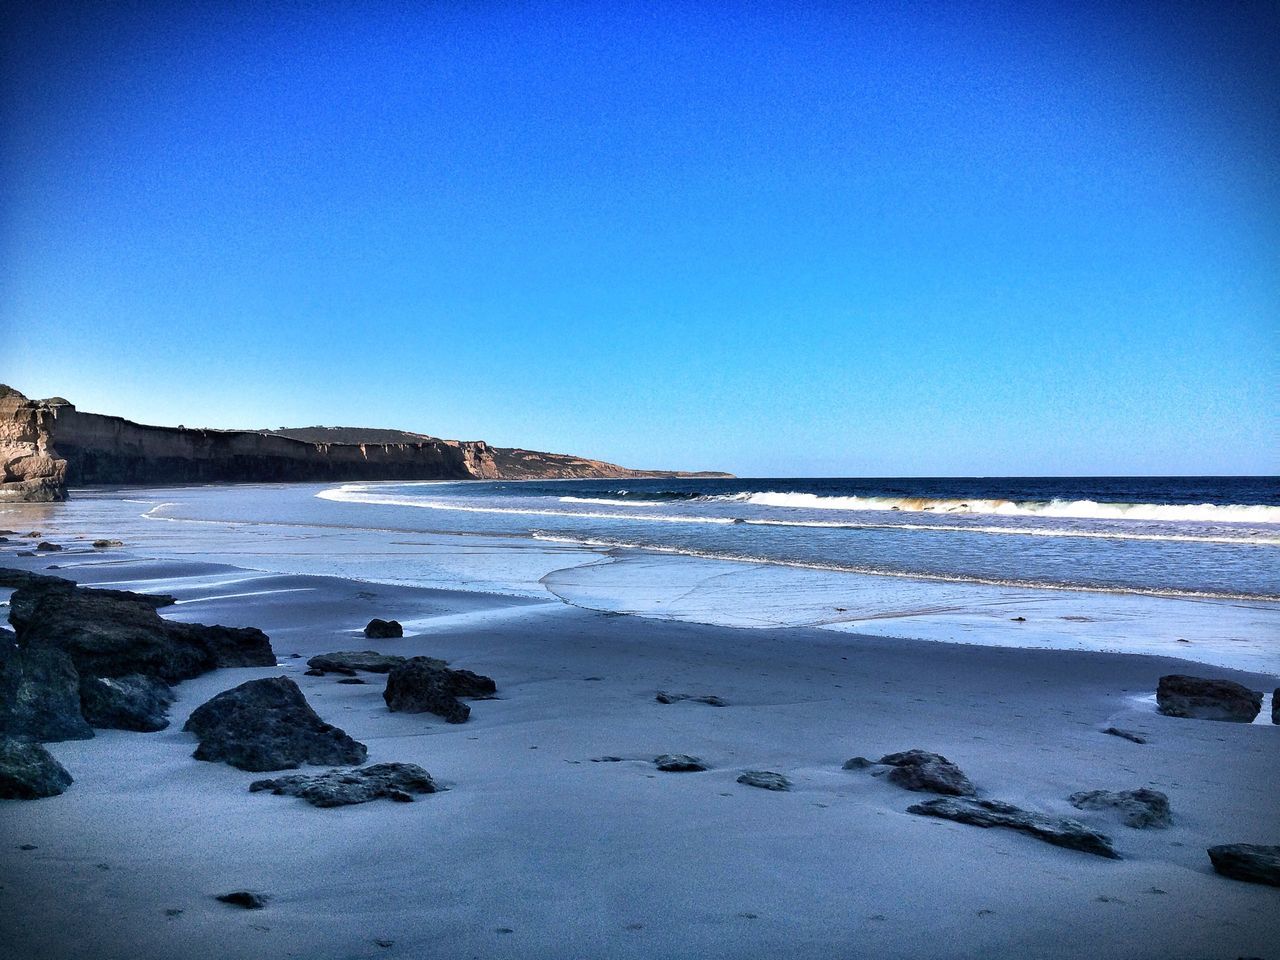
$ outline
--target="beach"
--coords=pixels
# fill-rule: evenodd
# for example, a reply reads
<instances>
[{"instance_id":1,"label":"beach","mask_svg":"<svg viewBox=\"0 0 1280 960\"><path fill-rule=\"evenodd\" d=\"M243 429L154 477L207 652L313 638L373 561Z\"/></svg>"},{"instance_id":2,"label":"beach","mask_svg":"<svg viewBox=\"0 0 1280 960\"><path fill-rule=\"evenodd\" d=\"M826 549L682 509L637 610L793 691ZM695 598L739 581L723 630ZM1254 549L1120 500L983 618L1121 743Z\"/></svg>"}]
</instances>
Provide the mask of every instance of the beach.
<instances>
[{"instance_id":1,"label":"beach","mask_svg":"<svg viewBox=\"0 0 1280 960\"><path fill-rule=\"evenodd\" d=\"M2 566L56 573L81 583L175 595L168 619L262 628L271 638L277 666L217 670L177 685L169 729L147 734L100 729L94 739L47 745L76 780L61 797L0 804L0 919L15 957L336 957L1207 957L1268 956L1280 934L1274 889L1215 875L1204 850L1217 843L1274 843L1280 830L1275 794L1280 758L1268 700L1255 724L1162 717L1153 703L1158 677L1175 672L1220 677L1270 692L1276 673L1153 655L949 642L807 626L730 626L593 608L532 589L547 577L532 560L490 559L511 578L505 593L262 570L223 562L244 531L192 523L132 527L122 548L88 547L127 497L115 494L99 503L14 508L65 546L61 553L18 558L19 540L3 544ZM368 762L417 762L446 789L404 805L382 801L331 809L247 789L259 775L191 758L197 738L181 729L190 712L216 694L253 678L289 676L321 717L369 746ZM926 798L843 762L916 748L946 755L989 797L1052 816L1069 816L1114 839L1118 861L1045 844L1028 835L909 814L906 808ZM380 675L358 685L306 674L307 658L336 650L433 656L496 679L497 698L473 701L466 724L386 710ZM1169 829L1132 829L1107 810L1077 810L1066 799L1079 790L1146 788L1167 793L1173 814ZM660 773L652 760L669 752L702 758L706 772ZM737 783L747 770L777 771L792 781L787 793ZM404 638L370 641L360 631L373 616L402 621ZM264 910L239 910L213 898L240 888L268 895ZM457 555L456 538L426 538L414 555ZM656 701L657 692L720 697L726 705ZM341 569L344 558L311 542L307 561ZM562 564L599 575L610 566L591 553ZM1145 744L1103 733L1112 726L1140 734ZM624 563L610 589L625 593Z\"/></svg>"}]
</instances>

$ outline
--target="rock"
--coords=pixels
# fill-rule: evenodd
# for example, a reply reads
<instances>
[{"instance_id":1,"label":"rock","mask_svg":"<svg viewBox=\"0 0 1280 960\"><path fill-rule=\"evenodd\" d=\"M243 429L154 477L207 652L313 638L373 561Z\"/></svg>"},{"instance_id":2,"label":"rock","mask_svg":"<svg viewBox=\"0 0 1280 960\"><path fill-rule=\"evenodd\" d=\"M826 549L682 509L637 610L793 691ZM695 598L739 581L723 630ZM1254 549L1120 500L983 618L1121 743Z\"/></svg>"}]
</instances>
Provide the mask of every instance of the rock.
<instances>
[{"instance_id":1,"label":"rock","mask_svg":"<svg viewBox=\"0 0 1280 960\"><path fill-rule=\"evenodd\" d=\"M709 769L700 758L688 755L679 755L666 754L656 757L653 762L659 770L665 772L696 772L705 771Z\"/></svg>"},{"instance_id":2,"label":"rock","mask_svg":"<svg viewBox=\"0 0 1280 960\"><path fill-rule=\"evenodd\" d=\"M1091 830L1080 822L1067 818L1051 817L1023 810L1011 804L993 800L977 799L939 798L915 804L908 808L909 813L946 819L986 828L1002 827L1027 833L1051 844L1114 859L1120 859L1109 837Z\"/></svg>"},{"instance_id":3,"label":"rock","mask_svg":"<svg viewBox=\"0 0 1280 960\"><path fill-rule=\"evenodd\" d=\"M390 621L374 618L364 628L365 638L376 639L401 638L403 634L402 624L395 620Z\"/></svg>"},{"instance_id":4,"label":"rock","mask_svg":"<svg viewBox=\"0 0 1280 960\"><path fill-rule=\"evenodd\" d=\"M366 685L367 681L361 678L355 677L345 677L337 681L337 683L345 685Z\"/></svg>"},{"instance_id":5,"label":"rock","mask_svg":"<svg viewBox=\"0 0 1280 960\"><path fill-rule=\"evenodd\" d=\"M1143 744L1147 743L1146 738L1139 734L1129 730L1115 727L1109 727L1103 730L1103 733L1125 739L1138 744Z\"/></svg>"},{"instance_id":6,"label":"rock","mask_svg":"<svg viewBox=\"0 0 1280 960\"><path fill-rule=\"evenodd\" d=\"M56 398L44 401L32 401L6 385L0 384L0 502L54 502L66 499L66 479L67 461L59 458L52 444L50 432L65 402Z\"/></svg>"},{"instance_id":7,"label":"rock","mask_svg":"<svg viewBox=\"0 0 1280 960\"><path fill-rule=\"evenodd\" d=\"M131 674L120 677L86 677L81 679L79 688L80 702L84 717L92 727L106 729L117 729L144 732L154 732L168 728L167 708L176 699L168 684L157 678L141 674Z\"/></svg>"},{"instance_id":8,"label":"rock","mask_svg":"<svg viewBox=\"0 0 1280 960\"><path fill-rule=\"evenodd\" d=\"M1243 881L1280 887L1280 845L1231 844L1211 847L1207 851L1216 872L1224 876Z\"/></svg>"},{"instance_id":9,"label":"rock","mask_svg":"<svg viewBox=\"0 0 1280 960\"><path fill-rule=\"evenodd\" d=\"M19 643L29 648L59 648L68 654L82 675L114 677L138 673L157 676L171 684L219 667L272 666L276 662L267 636L255 628L234 628L173 622L162 619L155 610L168 599L123 592L41 586L30 586L17 589L11 598L11 619L17 629Z\"/></svg>"},{"instance_id":10,"label":"rock","mask_svg":"<svg viewBox=\"0 0 1280 960\"><path fill-rule=\"evenodd\" d=\"M888 779L897 785L911 791L933 792L953 796L973 796L977 790L957 765L940 755L916 749L884 756L878 762L895 767L888 775Z\"/></svg>"},{"instance_id":11,"label":"rock","mask_svg":"<svg viewBox=\"0 0 1280 960\"><path fill-rule=\"evenodd\" d=\"M7 644L0 648L0 735L46 742L91 739L95 734L82 715L79 689L80 678L70 658L62 651L55 649L21 649Z\"/></svg>"},{"instance_id":12,"label":"rock","mask_svg":"<svg viewBox=\"0 0 1280 960\"><path fill-rule=\"evenodd\" d=\"M654 699L658 702L664 704L671 704L683 701L696 702L718 707L723 707L729 705L722 698L712 695L675 694L659 691Z\"/></svg>"},{"instance_id":13,"label":"rock","mask_svg":"<svg viewBox=\"0 0 1280 960\"><path fill-rule=\"evenodd\" d=\"M1277 688L1273 694L1271 709L1272 724L1280 724L1280 688Z\"/></svg>"},{"instance_id":14,"label":"rock","mask_svg":"<svg viewBox=\"0 0 1280 960\"><path fill-rule=\"evenodd\" d=\"M875 765L872 761L864 757L858 756L845 761L841 768L845 770L857 770L868 769Z\"/></svg>"},{"instance_id":15,"label":"rock","mask_svg":"<svg viewBox=\"0 0 1280 960\"><path fill-rule=\"evenodd\" d=\"M765 771L747 771L738 777L736 782L746 785L774 791L789 791L791 787L791 781L785 776L775 772Z\"/></svg>"},{"instance_id":16,"label":"rock","mask_svg":"<svg viewBox=\"0 0 1280 960\"><path fill-rule=\"evenodd\" d=\"M314 656L307 661L308 667L319 672L318 676L329 672L338 673L350 676L359 671L378 673L387 673L395 666L406 661L405 656L387 655L374 651L344 651ZM434 661L442 667L446 666L445 661Z\"/></svg>"},{"instance_id":17,"label":"rock","mask_svg":"<svg viewBox=\"0 0 1280 960\"><path fill-rule=\"evenodd\" d=\"M218 901L247 909L263 909L270 898L265 895L250 891L241 890L215 896Z\"/></svg>"},{"instance_id":18,"label":"rock","mask_svg":"<svg viewBox=\"0 0 1280 960\"><path fill-rule=\"evenodd\" d=\"M36 545L35 550L39 552L60 552L63 548L58 544L47 541L41 541Z\"/></svg>"},{"instance_id":19,"label":"rock","mask_svg":"<svg viewBox=\"0 0 1280 960\"><path fill-rule=\"evenodd\" d=\"M0 799L35 799L60 795L72 782L72 777L40 744L8 737L0 737Z\"/></svg>"},{"instance_id":20,"label":"rock","mask_svg":"<svg viewBox=\"0 0 1280 960\"><path fill-rule=\"evenodd\" d=\"M1114 808L1118 810L1125 825L1139 829L1169 827L1171 820L1169 799L1163 792L1143 788L1135 790L1115 792L1103 790L1076 792L1069 797L1069 802L1078 809L1087 810Z\"/></svg>"},{"instance_id":21,"label":"rock","mask_svg":"<svg viewBox=\"0 0 1280 960\"><path fill-rule=\"evenodd\" d=\"M1157 691L1158 710L1167 716L1251 723L1261 710L1262 694L1229 680L1210 679L1181 675L1168 675L1160 678Z\"/></svg>"},{"instance_id":22,"label":"rock","mask_svg":"<svg viewBox=\"0 0 1280 960\"><path fill-rule=\"evenodd\" d=\"M282 676L249 681L219 694L193 711L184 728L200 737L200 743L193 756L200 760L225 762L238 768L254 772L296 768L302 764L329 765L359 764L365 760L367 748L339 729L323 721L309 705L296 684Z\"/></svg>"},{"instance_id":23,"label":"rock","mask_svg":"<svg viewBox=\"0 0 1280 960\"><path fill-rule=\"evenodd\" d=\"M383 697L392 712L433 713L452 723L463 723L469 718L470 707L458 701L458 697L488 697L497 690L493 680L465 670L453 670L443 665L442 661L426 657L414 657L391 667Z\"/></svg>"},{"instance_id":24,"label":"rock","mask_svg":"<svg viewBox=\"0 0 1280 960\"><path fill-rule=\"evenodd\" d=\"M318 807L331 807L362 803L382 798L411 803L414 794L428 794L436 792L438 788L428 773L418 765L406 763L383 763L351 770L331 770L325 773L313 775L302 774L255 781L250 786L250 792L269 790L278 795L297 796Z\"/></svg>"},{"instance_id":25,"label":"rock","mask_svg":"<svg viewBox=\"0 0 1280 960\"><path fill-rule=\"evenodd\" d=\"M106 539L97 539L92 542L92 546L96 549L107 549L113 547L123 546L122 542L118 540Z\"/></svg>"}]
</instances>

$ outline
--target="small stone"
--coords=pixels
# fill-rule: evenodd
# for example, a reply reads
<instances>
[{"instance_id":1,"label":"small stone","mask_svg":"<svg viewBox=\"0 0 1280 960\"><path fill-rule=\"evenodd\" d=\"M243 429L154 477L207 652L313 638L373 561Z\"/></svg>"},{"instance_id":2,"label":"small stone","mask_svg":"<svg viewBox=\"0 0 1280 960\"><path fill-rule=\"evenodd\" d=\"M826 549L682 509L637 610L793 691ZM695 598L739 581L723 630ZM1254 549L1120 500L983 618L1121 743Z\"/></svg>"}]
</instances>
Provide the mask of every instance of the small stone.
<instances>
[{"instance_id":1,"label":"small stone","mask_svg":"<svg viewBox=\"0 0 1280 960\"><path fill-rule=\"evenodd\" d=\"M1169 675L1160 677L1157 692L1158 711L1168 716L1245 723L1251 723L1260 712L1263 695L1233 681L1181 675Z\"/></svg>"},{"instance_id":2,"label":"small stone","mask_svg":"<svg viewBox=\"0 0 1280 960\"><path fill-rule=\"evenodd\" d=\"M367 681L361 678L355 677L348 677L337 680L337 683L347 685L363 685L367 683Z\"/></svg>"},{"instance_id":3,"label":"small stone","mask_svg":"<svg viewBox=\"0 0 1280 960\"><path fill-rule=\"evenodd\" d=\"M881 758L879 762L893 767L888 776L889 781L910 791L931 792L954 796L973 796L977 791L959 767L943 756L918 749L887 755Z\"/></svg>"},{"instance_id":4,"label":"small stone","mask_svg":"<svg viewBox=\"0 0 1280 960\"><path fill-rule=\"evenodd\" d=\"M1280 887L1280 845L1231 844L1211 847L1207 851L1216 872L1236 880Z\"/></svg>"},{"instance_id":5,"label":"small stone","mask_svg":"<svg viewBox=\"0 0 1280 960\"><path fill-rule=\"evenodd\" d=\"M1138 744L1143 744L1147 743L1146 738L1139 734L1129 730L1115 727L1109 727L1103 730L1103 733L1125 739Z\"/></svg>"},{"instance_id":6,"label":"small stone","mask_svg":"<svg viewBox=\"0 0 1280 960\"><path fill-rule=\"evenodd\" d=\"M664 704L671 704L683 701L696 702L712 706L721 707L728 706L727 702L717 696L709 695L676 694L659 691L654 699L658 702Z\"/></svg>"},{"instance_id":7,"label":"small stone","mask_svg":"<svg viewBox=\"0 0 1280 960\"><path fill-rule=\"evenodd\" d=\"M246 890L231 892L216 896L216 899L224 903L252 910L262 909L269 900L269 896Z\"/></svg>"},{"instance_id":8,"label":"small stone","mask_svg":"<svg viewBox=\"0 0 1280 960\"><path fill-rule=\"evenodd\" d=\"M765 771L746 771L736 779L738 783L773 791L789 791L791 787L791 781L783 775L775 772Z\"/></svg>"},{"instance_id":9,"label":"small stone","mask_svg":"<svg viewBox=\"0 0 1280 960\"><path fill-rule=\"evenodd\" d=\"M659 770L665 772L699 772L709 769L699 758L688 755L679 755L665 754L657 757L653 761Z\"/></svg>"},{"instance_id":10,"label":"small stone","mask_svg":"<svg viewBox=\"0 0 1280 960\"><path fill-rule=\"evenodd\" d=\"M1135 790L1114 792L1103 790L1076 792L1069 797L1069 802L1078 809L1089 810L1113 808L1119 811L1124 824L1137 829L1154 828L1167 828L1171 823L1170 805L1167 795L1159 791L1144 788Z\"/></svg>"},{"instance_id":11,"label":"small stone","mask_svg":"<svg viewBox=\"0 0 1280 960\"><path fill-rule=\"evenodd\" d=\"M845 761L841 768L845 770L860 770L867 769L875 765L871 760L861 756L856 756Z\"/></svg>"},{"instance_id":12,"label":"small stone","mask_svg":"<svg viewBox=\"0 0 1280 960\"><path fill-rule=\"evenodd\" d=\"M343 651L313 656L308 661L308 667L322 674L330 672L353 676L357 671L386 674L394 667L405 662L407 657L383 654L376 651ZM445 661L436 660L437 665L446 667Z\"/></svg>"},{"instance_id":13,"label":"small stone","mask_svg":"<svg viewBox=\"0 0 1280 960\"><path fill-rule=\"evenodd\" d=\"M374 618L364 628L365 637L371 639L380 639L399 638L403 637L403 627L397 620L386 620Z\"/></svg>"},{"instance_id":14,"label":"small stone","mask_svg":"<svg viewBox=\"0 0 1280 960\"><path fill-rule=\"evenodd\" d=\"M41 541L36 545L35 550L39 552L60 552L63 548L58 544L46 541Z\"/></svg>"}]
</instances>

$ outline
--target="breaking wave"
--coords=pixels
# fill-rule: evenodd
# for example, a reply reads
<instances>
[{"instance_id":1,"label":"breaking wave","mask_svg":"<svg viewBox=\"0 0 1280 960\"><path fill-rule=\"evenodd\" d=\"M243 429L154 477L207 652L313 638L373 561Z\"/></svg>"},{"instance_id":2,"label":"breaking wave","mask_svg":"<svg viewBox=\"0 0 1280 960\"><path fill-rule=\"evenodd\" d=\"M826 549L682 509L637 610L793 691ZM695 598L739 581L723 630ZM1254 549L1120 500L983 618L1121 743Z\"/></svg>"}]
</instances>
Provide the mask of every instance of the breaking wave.
<instances>
[{"instance_id":1,"label":"breaking wave","mask_svg":"<svg viewBox=\"0 0 1280 960\"><path fill-rule=\"evenodd\" d=\"M1020 501L993 499L960 499L909 497L824 496L810 493L765 491L727 497L759 506L789 508L858 511L927 512L942 514L979 514L1021 517L1049 517L1071 519L1280 524L1280 506L1233 504L1173 504L1104 502L1089 500Z\"/></svg>"}]
</instances>

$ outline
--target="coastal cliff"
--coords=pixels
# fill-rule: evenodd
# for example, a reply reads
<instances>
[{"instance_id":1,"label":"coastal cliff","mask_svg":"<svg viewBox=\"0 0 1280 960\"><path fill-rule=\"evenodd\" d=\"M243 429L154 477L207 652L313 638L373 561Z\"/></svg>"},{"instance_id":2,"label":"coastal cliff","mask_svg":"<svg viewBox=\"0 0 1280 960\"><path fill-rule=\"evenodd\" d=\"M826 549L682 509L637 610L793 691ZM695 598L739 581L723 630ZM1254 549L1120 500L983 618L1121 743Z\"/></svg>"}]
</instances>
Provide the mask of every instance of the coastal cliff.
<instances>
[{"instance_id":1,"label":"coastal cliff","mask_svg":"<svg viewBox=\"0 0 1280 960\"><path fill-rule=\"evenodd\" d=\"M51 501L65 499L67 486L110 484L146 485L167 483L467 479L633 478L684 475L674 471L643 471L574 456L492 447L483 441L447 440L399 431L369 430L364 433L379 440L395 436L395 442L350 442L363 434L359 428L307 428L295 431L240 431L142 425L119 417L81 412L65 399L30 400L14 389L0 384L0 501ZM331 433L347 442L329 442L323 438Z\"/></svg>"}]
</instances>

